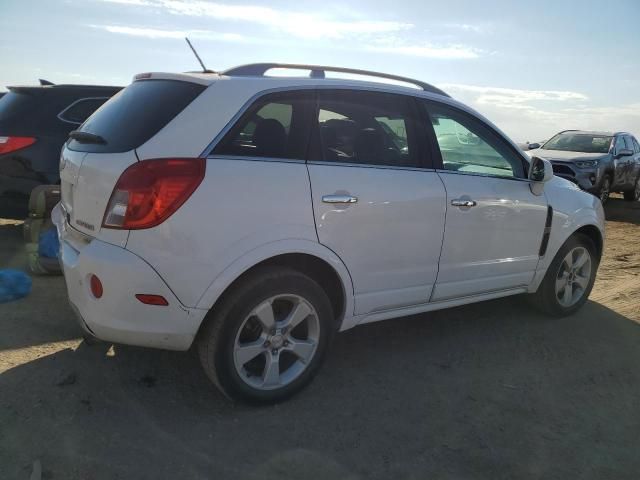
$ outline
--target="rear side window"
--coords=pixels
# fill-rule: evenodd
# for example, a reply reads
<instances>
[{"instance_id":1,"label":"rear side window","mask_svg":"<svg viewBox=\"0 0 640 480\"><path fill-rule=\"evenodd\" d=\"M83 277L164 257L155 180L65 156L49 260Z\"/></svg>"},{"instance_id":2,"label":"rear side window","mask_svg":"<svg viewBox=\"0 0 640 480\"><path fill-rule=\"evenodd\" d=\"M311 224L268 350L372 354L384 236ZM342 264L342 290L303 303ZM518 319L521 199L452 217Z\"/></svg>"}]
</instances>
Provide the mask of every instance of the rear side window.
<instances>
[{"instance_id":1,"label":"rear side window","mask_svg":"<svg viewBox=\"0 0 640 480\"><path fill-rule=\"evenodd\" d=\"M91 143L82 143L76 140L70 140L68 147L73 150L86 152L109 153L125 152L140 146L152 137L197 97L206 87L199 84L173 80L144 80L135 82L114 96L89 118L78 130L100 136L105 140L105 144Z\"/></svg>"},{"instance_id":2,"label":"rear side window","mask_svg":"<svg viewBox=\"0 0 640 480\"><path fill-rule=\"evenodd\" d=\"M270 94L260 98L254 103L216 147L213 152L217 155L249 157L296 159L304 160L310 133L309 127L311 113L314 106L314 95L311 90L301 92L287 92Z\"/></svg>"},{"instance_id":3,"label":"rear side window","mask_svg":"<svg viewBox=\"0 0 640 480\"><path fill-rule=\"evenodd\" d=\"M57 116L62 120L69 123L79 124L83 123L86 119L108 100L107 96L102 98L89 98L81 99L73 103L64 110Z\"/></svg>"},{"instance_id":4,"label":"rear side window","mask_svg":"<svg viewBox=\"0 0 640 480\"><path fill-rule=\"evenodd\" d=\"M412 145L415 120L410 100L404 96L377 92L320 90L319 94L317 124L319 128L319 151L311 153L311 160L357 164L362 165L376 165L396 167L419 167L419 156Z\"/></svg>"}]
</instances>

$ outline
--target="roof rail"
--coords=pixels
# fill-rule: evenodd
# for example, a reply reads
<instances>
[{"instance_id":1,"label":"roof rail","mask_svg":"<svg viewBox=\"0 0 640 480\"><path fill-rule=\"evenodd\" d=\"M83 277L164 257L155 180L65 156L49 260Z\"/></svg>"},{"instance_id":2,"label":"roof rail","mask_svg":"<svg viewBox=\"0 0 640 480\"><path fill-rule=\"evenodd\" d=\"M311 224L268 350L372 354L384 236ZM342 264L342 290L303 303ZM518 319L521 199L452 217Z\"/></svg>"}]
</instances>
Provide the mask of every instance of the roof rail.
<instances>
[{"instance_id":1,"label":"roof rail","mask_svg":"<svg viewBox=\"0 0 640 480\"><path fill-rule=\"evenodd\" d=\"M412 84L419 87L425 91L449 97L449 95L440 89L430 84L417 80L396 75L351 68L298 64L276 63L257 63L238 66L220 73L223 75L230 76L264 76L267 71L271 69L278 68L304 70L311 70L310 78L325 78L325 72L335 72L352 74L383 78L402 82Z\"/></svg>"}]
</instances>

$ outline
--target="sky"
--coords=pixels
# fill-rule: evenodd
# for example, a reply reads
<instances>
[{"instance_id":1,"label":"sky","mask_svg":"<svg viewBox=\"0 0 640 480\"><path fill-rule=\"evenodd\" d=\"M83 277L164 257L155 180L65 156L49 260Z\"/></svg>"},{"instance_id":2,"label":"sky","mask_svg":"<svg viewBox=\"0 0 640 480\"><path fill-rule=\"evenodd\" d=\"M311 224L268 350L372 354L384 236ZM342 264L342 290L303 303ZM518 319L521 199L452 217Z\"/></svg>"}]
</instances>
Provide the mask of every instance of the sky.
<instances>
[{"instance_id":1,"label":"sky","mask_svg":"<svg viewBox=\"0 0 640 480\"><path fill-rule=\"evenodd\" d=\"M415 78L437 85L454 97L481 112L517 142L545 140L563 128L625 130L640 135L640 0L579 1L559 0L435 0L275 1L137 0L0 0L0 90L9 85L36 84L40 77L56 83L127 85L136 73L151 71L181 72L200 68L183 39L188 35L209 69L218 70L253 62L279 62L334 65L379 71Z\"/></svg>"}]
</instances>

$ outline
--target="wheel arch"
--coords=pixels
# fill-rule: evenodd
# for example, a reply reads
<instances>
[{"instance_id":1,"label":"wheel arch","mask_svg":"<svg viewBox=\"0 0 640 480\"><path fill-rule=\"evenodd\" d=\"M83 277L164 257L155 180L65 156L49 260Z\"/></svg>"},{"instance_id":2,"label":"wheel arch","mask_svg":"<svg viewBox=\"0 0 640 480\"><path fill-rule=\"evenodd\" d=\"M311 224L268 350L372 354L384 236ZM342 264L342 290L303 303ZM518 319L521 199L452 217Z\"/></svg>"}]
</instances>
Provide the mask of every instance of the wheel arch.
<instances>
[{"instance_id":1,"label":"wheel arch","mask_svg":"<svg viewBox=\"0 0 640 480\"><path fill-rule=\"evenodd\" d=\"M353 287L350 275L346 267L336 254L327 248L315 242L304 240L289 240L270 243L258 248L233 262L214 280L205 292L198 303L198 308L212 311L240 281L250 275L258 268L269 265L278 265L296 270L313 278L326 292L331 302L339 329L351 324L348 320L353 316L354 306L354 296Z\"/></svg>"},{"instance_id":2,"label":"wheel arch","mask_svg":"<svg viewBox=\"0 0 640 480\"><path fill-rule=\"evenodd\" d=\"M588 224L579 228L572 233L567 239L577 234L582 234L586 236L591 239L595 246L599 261L603 254L604 240L601 232L599 228L592 224Z\"/></svg>"}]
</instances>

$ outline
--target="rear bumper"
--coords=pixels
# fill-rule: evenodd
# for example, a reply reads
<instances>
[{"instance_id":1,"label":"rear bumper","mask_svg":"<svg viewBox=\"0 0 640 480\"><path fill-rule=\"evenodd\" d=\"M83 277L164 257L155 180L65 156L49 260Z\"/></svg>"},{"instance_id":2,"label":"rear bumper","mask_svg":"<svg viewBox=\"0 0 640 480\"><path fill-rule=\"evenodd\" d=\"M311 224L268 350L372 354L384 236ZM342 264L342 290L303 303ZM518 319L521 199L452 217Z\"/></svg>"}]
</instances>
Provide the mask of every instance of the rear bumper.
<instances>
[{"instance_id":1,"label":"rear bumper","mask_svg":"<svg viewBox=\"0 0 640 480\"><path fill-rule=\"evenodd\" d=\"M64 274L70 303L78 315L81 325L86 332L102 340L116 343L175 350L188 350L207 311L183 306L156 272L140 257L124 249L82 234L67 225L59 205L52 212L52 218L56 224L60 241L60 259ZM169 302L168 306L145 305L134 297L139 293L161 295ZM95 275L101 280L104 292L101 298L95 298L90 290L89 281L90 275Z\"/></svg>"}]
</instances>

